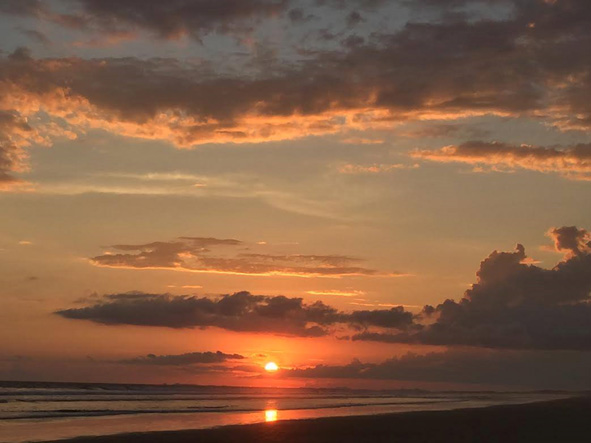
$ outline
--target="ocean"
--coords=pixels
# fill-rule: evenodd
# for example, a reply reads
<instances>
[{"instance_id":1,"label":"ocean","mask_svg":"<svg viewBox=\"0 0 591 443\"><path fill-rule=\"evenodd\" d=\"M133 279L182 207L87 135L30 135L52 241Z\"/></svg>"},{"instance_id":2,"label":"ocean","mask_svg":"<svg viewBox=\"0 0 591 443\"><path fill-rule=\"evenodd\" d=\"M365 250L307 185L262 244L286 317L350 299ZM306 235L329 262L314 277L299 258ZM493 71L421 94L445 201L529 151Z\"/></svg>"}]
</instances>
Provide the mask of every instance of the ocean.
<instances>
[{"instance_id":1,"label":"ocean","mask_svg":"<svg viewBox=\"0 0 591 443\"><path fill-rule=\"evenodd\" d=\"M567 397L566 393L546 392L510 393L492 392L433 392L418 390L379 391L339 389L296 389L166 385L98 384L22 382L0 382L0 442L42 441L83 436L167 430L197 429L228 425L336 416L378 414L393 412L439 410L523 403Z\"/></svg>"}]
</instances>

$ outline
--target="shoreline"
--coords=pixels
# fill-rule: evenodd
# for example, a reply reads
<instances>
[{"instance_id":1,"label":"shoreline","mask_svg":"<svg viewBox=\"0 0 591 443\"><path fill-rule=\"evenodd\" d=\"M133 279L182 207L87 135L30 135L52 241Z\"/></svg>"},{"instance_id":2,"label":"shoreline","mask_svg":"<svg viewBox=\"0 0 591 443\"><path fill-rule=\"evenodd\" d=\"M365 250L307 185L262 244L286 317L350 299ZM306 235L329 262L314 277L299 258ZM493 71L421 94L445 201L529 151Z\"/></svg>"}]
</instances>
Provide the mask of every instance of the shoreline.
<instances>
[{"instance_id":1,"label":"shoreline","mask_svg":"<svg viewBox=\"0 0 591 443\"><path fill-rule=\"evenodd\" d=\"M514 405L499 405L480 408L469 408L440 411L405 412L360 416L334 417L281 421L243 425L233 425L214 428L193 430L141 432L48 441L44 443L174 443L271 442L384 442L388 441L405 442L551 442L591 442L591 396L576 396L571 398Z\"/></svg>"}]
</instances>

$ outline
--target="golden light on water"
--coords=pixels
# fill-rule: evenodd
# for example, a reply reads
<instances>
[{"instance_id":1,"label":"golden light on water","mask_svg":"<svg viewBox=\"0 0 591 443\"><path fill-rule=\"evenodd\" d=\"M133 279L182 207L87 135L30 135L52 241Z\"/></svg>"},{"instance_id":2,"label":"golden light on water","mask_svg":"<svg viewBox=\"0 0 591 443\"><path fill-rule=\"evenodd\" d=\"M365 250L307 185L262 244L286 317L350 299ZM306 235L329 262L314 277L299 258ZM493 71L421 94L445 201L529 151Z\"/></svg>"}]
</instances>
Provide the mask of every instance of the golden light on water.
<instances>
[{"instance_id":1,"label":"golden light on water","mask_svg":"<svg viewBox=\"0 0 591 443\"><path fill-rule=\"evenodd\" d=\"M269 362L265 365L264 369L268 372L274 372L278 371L279 367L278 366L275 362Z\"/></svg>"},{"instance_id":2,"label":"golden light on water","mask_svg":"<svg viewBox=\"0 0 591 443\"><path fill-rule=\"evenodd\" d=\"M272 422L277 421L278 417L278 411L275 409L267 409L269 410L265 410L265 422Z\"/></svg>"}]
</instances>

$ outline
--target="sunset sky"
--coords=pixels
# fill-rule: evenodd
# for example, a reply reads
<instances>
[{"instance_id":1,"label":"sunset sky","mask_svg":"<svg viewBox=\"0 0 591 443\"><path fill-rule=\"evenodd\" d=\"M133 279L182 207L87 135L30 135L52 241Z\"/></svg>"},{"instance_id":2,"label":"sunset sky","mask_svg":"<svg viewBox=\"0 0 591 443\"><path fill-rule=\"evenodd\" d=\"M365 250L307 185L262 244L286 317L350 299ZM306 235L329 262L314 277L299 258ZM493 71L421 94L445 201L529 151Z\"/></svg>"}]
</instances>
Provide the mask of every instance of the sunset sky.
<instances>
[{"instance_id":1,"label":"sunset sky","mask_svg":"<svg viewBox=\"0 0 591 443\"><path fill-rule=\"evenodd\" d=\"M591 387L591 1L575 0L0 0L0 380L221 384L225 385L459 389L578 389ZM281 368L273 374L263 371L269 361Z\"/></svg>"}]
</instances>

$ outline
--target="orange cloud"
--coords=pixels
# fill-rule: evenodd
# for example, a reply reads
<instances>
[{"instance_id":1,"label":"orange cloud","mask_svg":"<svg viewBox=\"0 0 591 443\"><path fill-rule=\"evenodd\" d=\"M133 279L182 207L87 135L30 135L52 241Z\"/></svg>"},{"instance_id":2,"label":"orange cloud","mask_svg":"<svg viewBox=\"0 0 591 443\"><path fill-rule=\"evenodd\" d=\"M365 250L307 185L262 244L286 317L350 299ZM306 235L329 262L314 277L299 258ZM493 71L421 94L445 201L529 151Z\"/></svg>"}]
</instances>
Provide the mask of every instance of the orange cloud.
<instances>
[{"instance_id":1,"label":"orange cloud","mask_svg":"<svg viewBox=\"0 0 591 443\"><path fill-rule=\"evenodd\" d=\"M379 144L383 144L386 142L385 141L381 139L359 138L348 138L342 140L342 143L349 144L359 144L366 145Z\"/></svg>"},{"instance_id":2,"label":"orange cloud","mask_svg":"<svg viewBox=\"0 0 591 443\"><path fill-rule=\"evenodd\" d=\"M450 145L437 150L416 150L409 153L413 158L443 163L462 163L472 165L478 168L486 166L495 171L512 171L518 169L528 170L546 173L556 173L566 178L574 180L591 180L591 144L581 144L566 148L540 147L524 145L520 146L496 142L489 143L485 142L474 141L458 145Z\"/></svg>"},{"instance_id":3,"label":"orange cloud","mask_svg":"<svg viewBox=\"0 0 591 443\"><path fill-rule=\"evenodd\" d=\"M345 174L376 174L390 172L397 170L418 168L420 166L416 164L412 165L400 164L376 164L367 166L363 165L347 164L339 167L339 172Z\"/></svg>"},{"instance_id":4,"label":"orange cloud","mask_svg":"<svg viewBox=\"0 0 591 443\"><path fill-rule=\"evenodd\" d=\"M298 254L282 255L270 254L264 251L265 245L254 244L249 247L262 252L240 252L244 244L238 240L191 237L183 237L171 242L158 242L136 245L116 245L111 248L120 252L107 252L102 255L91 258L90 262L96 266L129 269L158 269L200 273L235 275L339 278L349 276L398 277L406 274L394 273L386 273L356 265L361 259L336 255L308 255Z\"/></svg>"},{"instance_id":5,"label":"orange cloud","mask_svg":"<svg viewBox=\"0 0 591 443\"><path fill-rule=\"evenodd\" d=\"M527 8L517 4L512 18L471 22L409 23L397 32L375 36L375 41L336 51L319 51L277 71L271 63L256 76L216 72L208 65L190 60L122 58L86 59L77 58L35 59L24 48L0 59L0 112L10 112L30 121L41 116L49 124L34 123L28 137L29 143L50 144L55 137L74 137L96 128L123 136L167 141L184 149L208 143L255 143L329 134L355 133L371 129L389 129L405 121L450 120L483 115L537 118L560 128L588 130L591 126L591 70L584 60L588 44L585 6L579 2L538 3ZM5 13L23 15L86 31L102 31L105 37L147 30L167 39L185 35L199 36L245 20L274 17L287 4L252 0L232 3L232 8L211 10L201 2L183 2L170 5L152 1L153 9L136 4L128 9L117 4L83 0L71 15L57 14L41 2L12 3ZM588 169L563 153L542 163L542 153L532 162L515 151L495 160L502 165L547 171L561 169L566 163L571 179L588 179ZM448 151L416 153L423 158L441 161L454 157ZM473 156L463 157L454 151L457 161L477 162ZM381 171L385 166L369 166L368 172ZM376 141L361 136L356 142ZM535 21L534 29L523 25ZM434 131L449 131L450 125ZM493 162L487 156L480 163ZM561 58L555 54L572 54Z\"/></svg>"}]
</instances>

